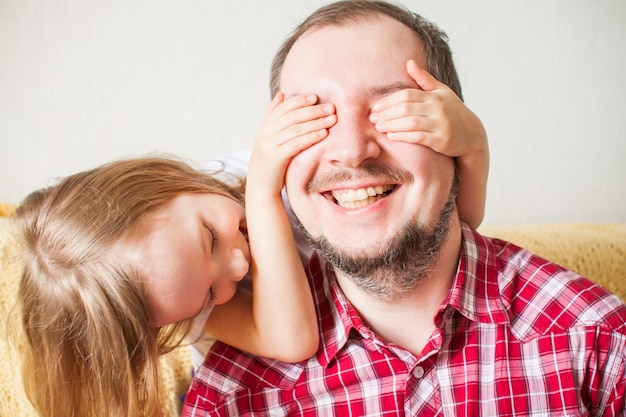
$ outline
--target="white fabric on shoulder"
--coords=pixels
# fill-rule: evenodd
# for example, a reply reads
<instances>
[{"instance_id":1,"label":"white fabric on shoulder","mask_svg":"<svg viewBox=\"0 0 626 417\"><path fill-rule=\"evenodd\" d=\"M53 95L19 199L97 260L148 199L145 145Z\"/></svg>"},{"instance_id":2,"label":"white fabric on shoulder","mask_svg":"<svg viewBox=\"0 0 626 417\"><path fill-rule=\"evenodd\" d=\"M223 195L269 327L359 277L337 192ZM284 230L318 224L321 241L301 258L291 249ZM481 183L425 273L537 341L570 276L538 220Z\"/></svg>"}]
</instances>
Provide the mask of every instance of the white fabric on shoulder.
<instances>
[{"instance_id":1,"label":"white fabric on shoulder","mask_svg":"<svg viewBox=\"0 0 626 417\"><path fill-rule=\"evenodd\" d=\"M218 178L230 184L233 178L240 179L244 178L247 174L247 169L251 154L251 150L245 150L221 156L213 160L208 160L198 165L199 170L211 173L217 172Z\"/></svg>"}]
</instances>

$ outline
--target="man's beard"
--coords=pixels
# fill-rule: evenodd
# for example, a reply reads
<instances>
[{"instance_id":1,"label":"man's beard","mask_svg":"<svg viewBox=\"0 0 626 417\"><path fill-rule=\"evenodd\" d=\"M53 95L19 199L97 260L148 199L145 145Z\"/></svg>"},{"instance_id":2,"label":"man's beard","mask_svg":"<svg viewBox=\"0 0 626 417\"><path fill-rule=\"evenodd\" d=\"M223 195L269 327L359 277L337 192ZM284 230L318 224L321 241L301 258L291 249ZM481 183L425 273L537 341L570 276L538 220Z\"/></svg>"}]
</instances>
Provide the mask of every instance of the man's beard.
<instances>
[{"instance_id":1,"label":"man's beard","mask_svg":"<svg viewBox=\"0 0 626 417\"><path fill-rule=\"evenodd\" d=\"M449 196L434 226L428 227L424 225L411 222L405 225L402 231L392 238L384 252L377 255L359 254L350 256L339 248L333 247L324 236L313 238L303 229L312 247L319 251L335 268L341 271L349 277L357 287L377 299L387 302L397 301L413 289L419 281L427 278L429 273L436 264L441 250L447 238L458 189L459 177L455 175Z\"/></svg>"}]
</instances>

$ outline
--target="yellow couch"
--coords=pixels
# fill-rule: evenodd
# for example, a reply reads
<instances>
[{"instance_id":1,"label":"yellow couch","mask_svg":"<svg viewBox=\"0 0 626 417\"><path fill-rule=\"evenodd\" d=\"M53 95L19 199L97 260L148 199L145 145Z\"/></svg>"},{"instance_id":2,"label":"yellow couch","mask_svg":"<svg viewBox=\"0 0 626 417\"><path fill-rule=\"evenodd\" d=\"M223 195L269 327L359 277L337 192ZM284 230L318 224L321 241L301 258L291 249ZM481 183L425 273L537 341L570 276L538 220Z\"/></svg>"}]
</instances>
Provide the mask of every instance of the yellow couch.
<instances>
[{"instance_id":1,"label":"yellow couch","mask_svg":"<svg viewBox=\"0 0 626 417\"><path fill-rule=\"evenodd\" d=\"M484 226L479 230L485 235L503 238L531 250L537 254L564 266L574 270L611 290L626 301L626 284L623 280L626 270L626 224L552 224L548 225L505 226L492 227ZM26 399L22 386L20 371L20 354L21 346L17 338L7 338L9 330L14 336L19 328L14 303L21 269L16 248L17 239L10 218L14 206L0 206L0 319L0 403L0 417L19 416L37 416ZM185 393L192 369L190 352L188 348L180 348L162 359L163 382L167 396L164 400L169 415L176 416L180 397Z\"/></svg>"}]
</instances>

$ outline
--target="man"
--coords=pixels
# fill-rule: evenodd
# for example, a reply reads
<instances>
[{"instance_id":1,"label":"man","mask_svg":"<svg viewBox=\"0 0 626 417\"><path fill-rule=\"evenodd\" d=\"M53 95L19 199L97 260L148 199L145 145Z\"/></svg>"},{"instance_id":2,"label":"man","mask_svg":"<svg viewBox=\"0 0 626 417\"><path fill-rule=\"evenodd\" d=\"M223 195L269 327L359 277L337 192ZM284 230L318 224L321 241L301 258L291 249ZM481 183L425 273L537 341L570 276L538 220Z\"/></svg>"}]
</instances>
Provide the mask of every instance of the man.
<instances>
[{"instance_id":1,"label":"man","mask_svg":"<svg viewBox=\"0 0 626 417\"><path fill-rule=\"evenodd\" d=\"M386 2L354 1L334 3L317 11L286 41L274 61L272 87L288 96L311 93L336 107L337 122L323 141L294 157L286 174L286 190L294 212L320 256L314 255L308 268L320 325L321 343L318 353L306 362L290 364L254 357L218 343L194 377L182 415L302 415L306 416L351 415L489 416L624 415L626 336L626 309L619 298L572 272L563 269L510 244L480 236L460 219L456 201L457 178L465 163L430 149L437 147L400 133L412 130L389 117L387 103L422 86L417 70L412 69L411 59L461 96L460 90L444 35L424 19Z\"/></svg>"}]
</instances>

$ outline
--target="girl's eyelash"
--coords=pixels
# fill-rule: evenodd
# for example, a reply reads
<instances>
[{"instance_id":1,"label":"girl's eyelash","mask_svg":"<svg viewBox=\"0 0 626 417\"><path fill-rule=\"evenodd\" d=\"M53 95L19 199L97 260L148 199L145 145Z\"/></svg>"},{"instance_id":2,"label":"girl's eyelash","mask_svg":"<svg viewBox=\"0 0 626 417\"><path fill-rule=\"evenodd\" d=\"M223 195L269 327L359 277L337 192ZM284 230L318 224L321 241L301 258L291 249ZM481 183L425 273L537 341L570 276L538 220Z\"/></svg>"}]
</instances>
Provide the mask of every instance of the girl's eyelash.
<instances>
[{"instance_id":1,"label":"girl's eyelash","mask_svg":"<svg viewBox=\"0 0 626 417\"><path fill-rule=\"evenodd\" d=\"M213 288L212 286L209 291L209 299L208 304L211 305L216 301L216 297L217 298Z\"/></svg>"},{"instance_id":2,"label":"girl's eyelash","mask_svg":"<svg viewBox=\"0 0 626 417\"><path fill-rule=\"evenodd\" d=\"M211 250L213 250L216 242L218 241L217 235L214 230L214 229L207 225L205 225L205 228L208 230L211 237Z\"/></svg>"}]
</instances>

